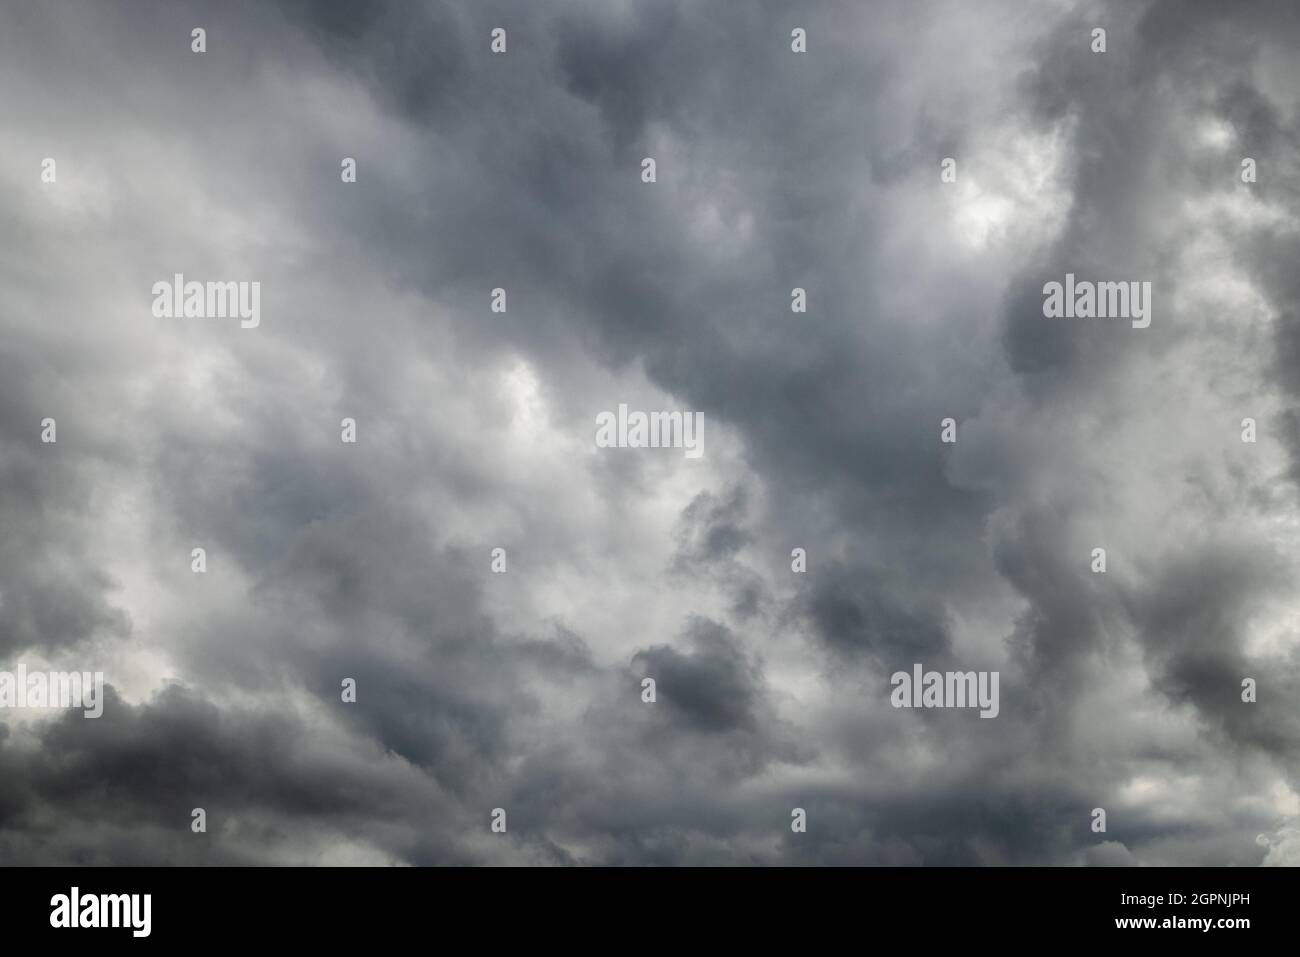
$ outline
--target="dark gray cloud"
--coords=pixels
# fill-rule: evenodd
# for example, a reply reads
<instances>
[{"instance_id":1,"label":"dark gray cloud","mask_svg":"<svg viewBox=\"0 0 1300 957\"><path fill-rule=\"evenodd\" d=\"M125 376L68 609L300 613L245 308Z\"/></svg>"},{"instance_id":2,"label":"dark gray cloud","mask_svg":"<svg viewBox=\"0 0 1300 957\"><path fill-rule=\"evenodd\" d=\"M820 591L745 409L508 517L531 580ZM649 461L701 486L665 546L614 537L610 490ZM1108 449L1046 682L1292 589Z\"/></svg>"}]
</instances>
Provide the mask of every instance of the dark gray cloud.
<instances>
[{"instance_id":1,"label":"dark gray cloud","mask_svg":"<svg viewBox=\"0 0 1300 957\"><path fill-rule=\"evenodd\" d=\"M56 863L1251 864L1296 861L1298 666L1292 592L1300 449L1297 11L1288 2L1215 3L905 3L317 3L28 4L0 14L0 83L8 91L0 150L4 297L0 309L0 665L104 670L112 689L102 717L0 714L0 861ZM1043 318L1041 285L1065 275L1153 282L1152 327ZM262 325L151 317L151 283L174 274L262 282ZM888 676L912 667L1001 672L1001 714L892 709ZM617 407L702 411L705 454L594 447L594 416ZM357 158L358 182L339 182L341 157ZM39 442L43 417L58 419L58 444ZM508 30L508 54L489 52L490 30ZM191 808L208 810L208 834L189 831ZM1107 53L1088 51L1093 26L1108 29ZM657 158L658 183L640 183L642 157ZM208 53L189 52L193 27L208 29ZM58 183L40 183L42 158L58 159ZM958 159L958 182L938 181L944 156ZM1089 831L1092 808L1108 809L1107 834ZM338 441L343 417L357 419L357 444ZM792 28L808 30L808 53L790 53ZM957 420L957 444L939 443L943 418ZM1239 180L1244 156L1258 161L1258 183ZM808 312L790 313L794 286L807 289ZM189 571L194 546L208 551L206 574ZM488 309L493 288L508 290L507 313ZM1244 417L1257 420L1259 442L1239 441ZM1258 703L1240 701L1244 677L1258 680ZM808 833L790 832L794 807L808 811ZM1106 575L1089 570L1093 548L1107 549ZM506 835L488 829L496 807L508 812Z\"/></svg>"}]
</instances>

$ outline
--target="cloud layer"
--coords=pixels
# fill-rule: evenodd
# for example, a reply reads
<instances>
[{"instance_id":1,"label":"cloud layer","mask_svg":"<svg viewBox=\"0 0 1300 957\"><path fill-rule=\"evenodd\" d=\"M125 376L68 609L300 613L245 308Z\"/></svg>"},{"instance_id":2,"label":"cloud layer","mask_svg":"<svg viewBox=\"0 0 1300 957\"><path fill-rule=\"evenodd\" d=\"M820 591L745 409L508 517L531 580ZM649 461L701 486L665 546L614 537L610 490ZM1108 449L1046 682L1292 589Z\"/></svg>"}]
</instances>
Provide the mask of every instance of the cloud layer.
<instances>
[{"instance_id":1,"label":"cloud layer","mask_svg":"<svg viewBox=\"0 0 1300 957\"><path fill-rule=\"evenodd\" d=\"M1300 12L1293 3L841 2L284 3L28 3L0 14L0 219L0 667L102 670L110 687L104 715L0 711L0 863L748 864L1293 864L1300 807L1300 641L1295 610L1300 462ZM1065 276L1153 283L1153 324L1044 319L1042 284ZM1001 672L1000 715L891 708L889 675L913 667ZM262 323L153 317L151 286L174 275L262 283ZM595 415L619 407L701 411L705 454L595 447ZM357 444L339 442L343 417L357 420ZM356 158L357 183L340 182L341 158ZM807 289L807 313L791 313L791 288ZM957 182L940 182L942 158L957 159ZM207 549L207 573L191 573L193 547ZM492 28L507 30L507 53L490 51ZM507 834L490 831L492 809L507 810ZM57 444L41 443L43 418L57 420Z\"/></svg>"}]
</instances>

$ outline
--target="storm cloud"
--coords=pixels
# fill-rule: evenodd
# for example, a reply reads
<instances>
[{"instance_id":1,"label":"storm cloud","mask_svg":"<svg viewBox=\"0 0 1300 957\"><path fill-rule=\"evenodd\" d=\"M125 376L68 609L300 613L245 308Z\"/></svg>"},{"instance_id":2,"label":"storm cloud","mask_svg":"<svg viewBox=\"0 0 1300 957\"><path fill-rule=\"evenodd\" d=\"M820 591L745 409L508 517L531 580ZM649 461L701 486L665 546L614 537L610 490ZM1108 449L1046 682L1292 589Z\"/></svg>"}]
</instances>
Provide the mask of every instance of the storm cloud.
<instances>
[{"instance_id":1,"label":"storm cloud","mask_svg":"<svg viewBox=\"0 0 1300 957\"><path fill-rule=\"evenodd\" d=\"M1294 610L1300 469L1300 9L1277 2L689 2L685 1L155 3L52 0L0 12L0 622L0 666L105 672L104 715L0 709L0 862L126 864L1283 864L1300 862L1300 635ZM889 675L914 667L1001 673L999 715L891 707ZM1065 278L1152 283L1152 324L1044 317L1043 285ZM620 406L702 413L704 451L596 447L596 416ZM180 273L199 281L259 281L262 322L153 315L151 287Z\"/></svg>"}]
</instances>

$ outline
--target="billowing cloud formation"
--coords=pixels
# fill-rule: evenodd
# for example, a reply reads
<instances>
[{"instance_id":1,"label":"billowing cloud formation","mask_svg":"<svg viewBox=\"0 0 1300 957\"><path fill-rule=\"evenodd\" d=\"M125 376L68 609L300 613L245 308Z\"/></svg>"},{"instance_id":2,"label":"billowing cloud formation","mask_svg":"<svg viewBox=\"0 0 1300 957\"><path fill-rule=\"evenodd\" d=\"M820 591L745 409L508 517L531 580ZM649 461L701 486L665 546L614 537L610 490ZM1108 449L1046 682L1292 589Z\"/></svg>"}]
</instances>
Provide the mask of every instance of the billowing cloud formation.
<instances>
[{"instance_id":1,"label":"billowing cloud formation","mask_svg":"<svg viewBox=\"0 0 1300 957\"><path fill-rule=\"evenodd\" d=\"M1 14L0 211L6 224L0 265L0 666L104 671L105 714L0 711L0 862L21 863L1275 864L1289 861L1300 808L1300 664L1293 602L1300 467L1300 66L1300 12L1290 3L909 3L283 3L22 6ZM913 667L1001 673L999 714L890 707L890 674ZM1041 287L1065 278L1152 282L1152 324L1044 318ZM595 415L618 408L701 411L705 454L595 447ZM261 282L261 323L153 316L151 286L173 277ZM344 417L356 419L357 443L339 441Z\"/></svg>"}]
</instances>

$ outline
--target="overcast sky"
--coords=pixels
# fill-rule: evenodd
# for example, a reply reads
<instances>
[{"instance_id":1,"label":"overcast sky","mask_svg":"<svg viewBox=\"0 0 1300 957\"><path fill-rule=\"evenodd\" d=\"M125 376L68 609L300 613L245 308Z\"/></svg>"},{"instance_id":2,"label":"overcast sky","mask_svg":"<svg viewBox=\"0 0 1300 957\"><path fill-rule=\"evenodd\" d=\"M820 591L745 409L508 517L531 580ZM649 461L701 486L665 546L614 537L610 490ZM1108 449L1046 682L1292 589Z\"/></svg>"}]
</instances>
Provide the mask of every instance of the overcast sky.
<instances>
[{"instance_id":1,"label":"overcast sky","mask_svg":"<svg viewBox=\"0 0 1300 957\"><path fill-rule=\"evenodd\" d=\"M0 862L296 864L1300 864L1300 59L1300 6L1279 2L833 2L613 0L339 3L58 2L5 4L0 24L0 668L103 670L105 714L0 710ZM1042 286L1065 278L1152 282L1152 324L1044 318ZM1000 672L1000 714L891 707L889 675L913 668ZM702 412L704 452L596 447L595 416L618 407ZM259 281L261 323L153 315L154 282ZM792 288L807 290L807 313L791 312Z\"/></svg>"}]
</instances>

